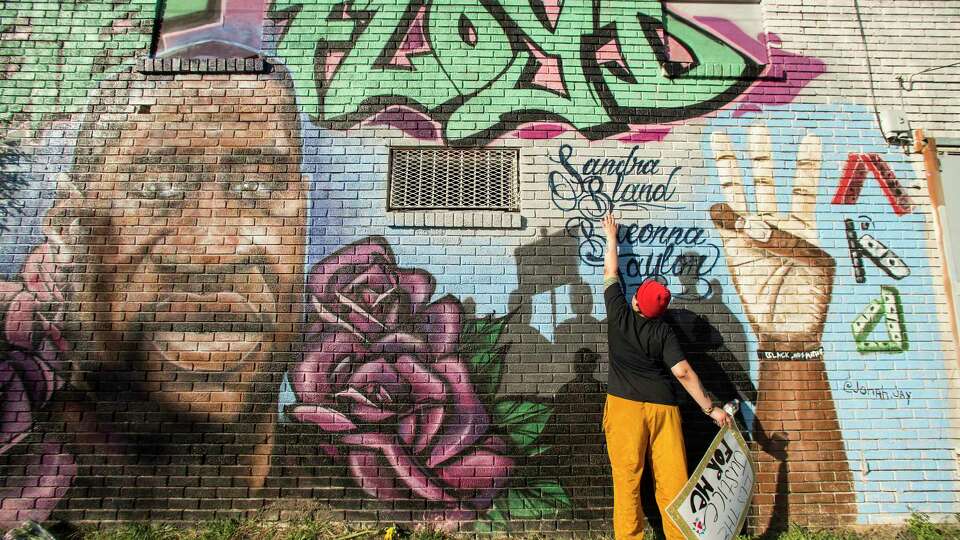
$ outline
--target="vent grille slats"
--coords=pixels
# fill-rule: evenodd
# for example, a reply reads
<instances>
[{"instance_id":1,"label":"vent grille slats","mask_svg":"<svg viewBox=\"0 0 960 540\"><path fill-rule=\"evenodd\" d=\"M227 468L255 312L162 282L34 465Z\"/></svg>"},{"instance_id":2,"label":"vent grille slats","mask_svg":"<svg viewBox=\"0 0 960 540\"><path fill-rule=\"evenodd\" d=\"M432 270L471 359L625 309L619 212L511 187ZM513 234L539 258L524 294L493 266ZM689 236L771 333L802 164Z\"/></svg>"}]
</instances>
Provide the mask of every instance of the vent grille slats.
<instances>
[{"instance_id":1,"label":"vent grille slats","mask_svg":"<svg viewBox=\"0 0 960 540\"><path fill-rule=\"evenodd\" d=\"M510 149L477 149L417 148L413 149L391 149L391 165L389 199L389 210L486 210L519 211L519 151Z\"/></svg>"}]
</instances>

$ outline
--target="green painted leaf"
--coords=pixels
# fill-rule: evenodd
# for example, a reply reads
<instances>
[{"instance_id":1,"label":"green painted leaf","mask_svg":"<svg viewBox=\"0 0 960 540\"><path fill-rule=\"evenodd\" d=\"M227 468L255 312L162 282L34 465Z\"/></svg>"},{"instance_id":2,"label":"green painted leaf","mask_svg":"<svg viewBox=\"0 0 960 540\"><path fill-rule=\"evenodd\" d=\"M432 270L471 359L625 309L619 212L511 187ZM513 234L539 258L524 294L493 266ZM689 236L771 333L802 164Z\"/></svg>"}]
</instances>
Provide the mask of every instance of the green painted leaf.
<instances>
[{"instance_id":1,"label":"green painted leaf","mask_svg":"<svg viewBox=\"0 0 960 540\"><path fill-rule=\"evenodd\" d=\"M486 381L479 385L479 389L482 394L490 395L494 395L497 393L502 377L502 360L491 364L489 370L486 371Z\"/></svg>"},{"instance_id":2,"label":"green painted leaf","mask_svg":"<svg viewBox=\"0 0 960 540\"><path fill-rule=\"evenodd\" d=\"M505 326L505 317L492 322L481 329L480 335L486 335L486 345L489 347L495 347Z\"/></svg>"},{"instance_id":3,"label":"green painted leaf","mask_svg":"<svg viewBox=\"0 0 960 540\"><path fill-rule=\"evenodd\" d=\"M507 520L505 515L498 509L495 507L487 514L490 520L496 523L505 523Z\"/></svg>"},{"instance_id":4,"label":"green painted leaf","mask_svg":"<svg viewBox=\"0 0 960 540\"><path fill-rule=\"evenodd\" d=\"M475 354L468 360L475 384L478 391L482 394L495 395L502 379L503 365L507 348L506 346L492 352L481 352Z\"/></svg>"},{"instance_id":5,"label":"green painted leaf","mask_svg":"<svg viewBox=\"0 0 960 540\"><path fill-rule=\"evenodd\" d=\"M551 446L545 445L538 445L536 446L529 446L526 450L526 454L530 457L534 457L542 454L546 452L551 449Z\"/></svg>"},{"instance_id":6,"label":"green painted leaf","mask_svg":"<svg viewBox=\"0 0 960 540\"><path fill-rule=\"evenodd\" d=\"M488 352L495 349L507 322L510 316L508 315L494 319L493 315L487 315L486 317L469 321L465 326L461 336L461 351L470 352Z\"/></svg>"},{"instance_id":7,"label":"green painted leaf","mask_svg":"<svg viewBox=\"0 0 960 540\"><path fill-rule=\"evenodd\" d=\"M524 448L534 443L542 433L552 413L551 407L547 405L533 402L507 401L496 402L493 409L496 423L503 428L511 438L520 448Z\"/></svg>"},{"instance_id":8,"label":"green painted leaf","mask_svg":"<svg viewBox=\"0 0 960 540\"><path fill-rule=\"evenodd\" d=\"M470 363L481 371L488 369L491 364L496 362L495 355L489 352L479 352L470 357Z\"/></svg>"},{"instance_id":9,"label":"green painted leaf","mask_svg":"<svg viewBox=\"0 0 960 540\"><path fill-rule=\"evenodd\" d=\"M571 507L570 500L558 482L554 481L540 481L526 488L516 488L508 491L507 500L508 511L511 519L540 519L554 517L561 511Z\"/></svg>"},{"instance_id":10,"label":"green painted leaf","mask_svg":"<svg viewBox=\"0 0 960 540\"><path fill-rule=\"evenodd\" d=\"M489 315L483 318L471 320L467 322L461 335L460 353L467 358L475 385L480 393L492 395L496 393L501 381L506 350L507 346L499 347L497 345L510 315L498 318Z\"/></svg>"}]
</instances>

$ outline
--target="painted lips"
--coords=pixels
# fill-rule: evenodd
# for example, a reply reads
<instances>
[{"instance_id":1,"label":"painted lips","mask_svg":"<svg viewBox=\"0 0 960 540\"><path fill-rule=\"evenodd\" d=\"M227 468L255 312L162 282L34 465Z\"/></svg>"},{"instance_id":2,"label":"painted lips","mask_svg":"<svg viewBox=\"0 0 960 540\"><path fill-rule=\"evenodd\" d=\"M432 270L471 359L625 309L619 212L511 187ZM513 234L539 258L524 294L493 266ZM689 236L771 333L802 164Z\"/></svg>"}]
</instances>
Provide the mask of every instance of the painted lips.
<instances>
[{"instance_id":1,"label":"painted lips","mask_svg":"<svg viewBox=\"0 0 960 540\"><path fill-rule=\"evenodd\" d=\"M191 371L211 371L216 372L237 370L245 364L249 356L260 350L266 334L273 330L266 310L253 303L244 295L232 291L204 294L176 294L178 300L161 302L157 307L168 308L157 312L157 319L145 328L146 337L166 363ZM162 322L166 313L170 313L169 322Z\"/></svg>"}]
</instances>

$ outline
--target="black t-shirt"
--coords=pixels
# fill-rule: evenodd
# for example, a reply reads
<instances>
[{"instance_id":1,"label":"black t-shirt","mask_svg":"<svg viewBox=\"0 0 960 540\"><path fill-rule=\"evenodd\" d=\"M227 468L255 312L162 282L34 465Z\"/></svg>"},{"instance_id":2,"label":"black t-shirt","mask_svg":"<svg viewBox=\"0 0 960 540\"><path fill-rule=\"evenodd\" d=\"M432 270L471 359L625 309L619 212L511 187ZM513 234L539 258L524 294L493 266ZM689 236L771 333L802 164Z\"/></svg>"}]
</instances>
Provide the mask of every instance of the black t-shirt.
<instances>
[{"instance_id":1,"label":"black t-shirt","mask_svg":"<svg viewBox=\"0 0 960 540\"><path fill-rule=\"evenodd\" d=\"M608 393L614 396L635 401L672 405L678 404L671 380L669 369L685 358L674 331L661 319L648 319L636 313L629 307L619 284L615 282L607 286L604 293L607 313L607 327L610 363L608 383Z\"/></svg>"}]
</instances>

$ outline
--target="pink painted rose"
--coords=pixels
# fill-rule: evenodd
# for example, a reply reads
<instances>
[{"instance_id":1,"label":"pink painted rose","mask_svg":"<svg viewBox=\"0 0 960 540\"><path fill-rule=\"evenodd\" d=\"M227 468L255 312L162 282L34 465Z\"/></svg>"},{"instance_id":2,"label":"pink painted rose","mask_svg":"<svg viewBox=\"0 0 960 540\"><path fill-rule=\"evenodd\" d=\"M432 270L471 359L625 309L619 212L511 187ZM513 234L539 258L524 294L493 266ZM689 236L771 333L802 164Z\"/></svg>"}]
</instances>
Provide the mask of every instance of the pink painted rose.
<instances>
[{"instance_id":1,"label":"pink painted rose","mask_svg":"<svg viewBox=\"0 0 960 540\"><path fill-rule=\"evenodd\" d=\"M0 313L2 317L2 350L0 358L0 456L12 450L29 432L33 424L35 412L46 404L64 383L62 377L62 354L68 347L60 329L64 318L64 298L58 286L56 256L53 247L44 243L28 257L21 274L21 281L0 282ZM74 457L65 452L61 443L44 442L21 458L30 474L0 479L0 527L11 527L27 519L44 521L69 487L77 469Z\"/></svg>"},{"instance_id":2,"label":"pink painted rose","mask_svg":"<svg viewBox=\"0 0 960 540\"><path fill-rule=\"evenodd\" d=\"M21 282L0 282L0 309L3 314L3 340L6 350L0 360L0 455L25 435L32 425L34 411L49 401L53 394L64 382L59 378L61 355L68 348L60 330L64 318L63 296L56 284L55 274L56 268L49 244L44 244L31 254L24 265Z\"/></svg>"},{"instance_id":3,"label":"pink painted rose","mask_svg":"<svg viewBox=\"0 0 960 540\"><path fill-rule=\"evenodd\" d=\"M316 314L323 325L332 325L355 335L364 341L374 341L380 336L396 331L403 322L416 318L418 310L424 307L433 293L434 283L429 273L414 269L402 269L396 266L393 254L385 240L380 237L371 237L346 247L316 265L309 276L307 287ZM321 328L312 328L311 332L319 332Z\"/></svg>"},{"instance_id":4,"label":"pink painted rose","mask_svg":"<svg viewBox=\"0 0 960 540\"><path fill-rule=\"evenodd\" d=\"M429 274L397 268L388 246L382 239L372 238L349 246L317 265L309 280L313 303L325 323L303 360L289 375L299 403L287 412L298 421L312 423L336 437L336 446L327 452L345 458L356 482L369 494L377 499L426 500L444 508L445 515L465 519L490 506L495 495L504 487L515 462L507 455L506 441L490 431L490 418L471 381L469 371L458 352L463 313L461 304L451 296L427 305L433 286Z\"/></svg>"},{"instance_id":5,"label":"pink painted rose","mask_svg":"<svg viewBox=\"0 0 960 540\"><path fill-rule=\"evenodd\" d=\"M29 452L17 456L17 467L30 472L0 478L0 530L14 527L29 519L36 521L45 521L61 499L68 491L77 472L76 458L64 450L64 444L57 442L44 442L36 444L29 444Z\"/></svg>"}]
</instances>

